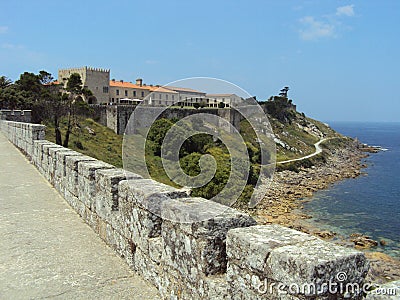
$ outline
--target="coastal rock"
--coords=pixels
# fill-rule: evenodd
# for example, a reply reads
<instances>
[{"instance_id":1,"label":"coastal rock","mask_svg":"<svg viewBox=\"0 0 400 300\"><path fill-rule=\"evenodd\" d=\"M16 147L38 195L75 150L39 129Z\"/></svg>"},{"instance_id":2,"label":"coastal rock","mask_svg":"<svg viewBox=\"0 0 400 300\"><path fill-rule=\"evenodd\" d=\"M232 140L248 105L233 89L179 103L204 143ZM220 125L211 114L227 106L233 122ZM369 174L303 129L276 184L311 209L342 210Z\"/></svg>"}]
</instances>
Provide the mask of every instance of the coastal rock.
<instances>
[{"instance_id":1,"label":"coastal rock","mask_svg":"<svg viewBox=\"0 0 400 300\"><path fill-rule=\"evenodd\" d=\"M364 236L359 234L352 234L350 237L356 248L364 249L368 249L374 247L378 246L378 242L372 239L368 236Z\"/></svg>"},{"instance_id":2,"label":"coastal rock","mask_svg":"<svg viewBox=\"0 0 400 300\"><path fill-rule=\"evenodd\" d=\"M333 238L336 234L335 232L329 231L318 231L313 234L318 235L316 236L320 237L324 239L329 239Z\"/></svg>"}]
</instances>

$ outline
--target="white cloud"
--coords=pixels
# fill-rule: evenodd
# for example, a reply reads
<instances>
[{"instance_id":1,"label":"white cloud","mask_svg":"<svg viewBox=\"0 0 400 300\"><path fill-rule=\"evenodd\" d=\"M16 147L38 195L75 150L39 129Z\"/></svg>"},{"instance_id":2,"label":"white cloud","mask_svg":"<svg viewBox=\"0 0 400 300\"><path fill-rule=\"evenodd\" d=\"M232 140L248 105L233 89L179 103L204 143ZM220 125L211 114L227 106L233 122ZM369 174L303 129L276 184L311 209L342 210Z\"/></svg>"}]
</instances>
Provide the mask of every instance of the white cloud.
<instances>
[{"instance_id":1,"label":"white cloud","mask_svg":"<svg viewBox=\"0 0 400 300\"><path fill-rule=\"evenodd\" d=\"M146 60L145 63L148 64L153 65L151 64L156 64L159 62L155 60Z\"/></svg>"},{"instance_id":2,"label":"white cloud","mask_svg":"<svg viewBox=\"0 0 400 300\"><path fill-rule=\"evenodd\" d=\"M332 24L327 22L315 20L313 16L307 16L301 19L300 18L300 23L303 24L303 28L299 30L300 38L304 40L316 40L322 38L328 38L335 37L335 26Z\"/></svg>"},{"instance_id":3,"label":"white cloud","mask_svg":"<svg viewBox=\"0 0 400 300\"><path fill-rule=\"evenodd\" d=\"M345 6L342 6L337 8L336 11L336 15L339 16L347 16L349 17L354 16L354 5L349 5Z\"/></svg>"},{"instance_id":4,"label":"white cloud","mask_svg":"<svg viewBox=\"0 0 400 300\"><path fill-rule=\"evenodd\" d=\"M17 49L23 49L24 47L20 45L18 45L7 43L3 43L2 45L1 43L1 48L6 49L16 50Z\"/></svg>"},{"instance_id":5,"label":"white cloud","mask_svg":"<svg viewBox=\"0 0 400 300\"><path fill-rule=\"evenodd\" d=\"M0 26L0 34L3 34L7 32L8 31L8 27L6 26Z\"/></svg>"},{"instance_id":6,"label":"white cloud","mask_svg":"<svg viewBox=\"0 0 400 300\"><path fill-rule=\"evenodd\" d=\"M307 16L300 19L301 26L299 30L299 37L304 40L317 40L321 38L334 38L338 36L337 33L347 27L341 22L344 20L338 20L343 16L350 17L355 15L354 9L354 5L352 4L350 5L342 6L336 8L336 13L321 16L318 18L311 16Z\"/></svg>"}]
</instances>

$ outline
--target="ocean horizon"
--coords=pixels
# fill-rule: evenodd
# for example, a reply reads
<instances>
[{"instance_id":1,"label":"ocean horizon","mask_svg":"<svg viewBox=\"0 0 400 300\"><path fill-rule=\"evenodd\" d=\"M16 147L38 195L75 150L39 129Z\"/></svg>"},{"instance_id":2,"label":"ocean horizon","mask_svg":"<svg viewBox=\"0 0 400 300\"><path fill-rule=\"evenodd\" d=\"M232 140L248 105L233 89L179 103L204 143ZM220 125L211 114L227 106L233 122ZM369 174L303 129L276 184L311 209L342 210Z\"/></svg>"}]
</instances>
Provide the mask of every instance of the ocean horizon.
<instances>
[{"instance_id":1,"label":"ocean horizon","mask_svg":"<svg viewBox=\"0 0 400 300\"><path fill-rule=\"evenodd\" d=\"M400 122L326 122L334 129L344 135L356 138L361 142L369 145L382 147L382 151L370 155L362 161L368 166L362 170L362 175L354 179L347 179L336 183L327 189L316 192L311 199L311 201L304 204L304 212L313 217L309 222L318 228L334 231L340 235L347 237L354 232L369 236L379 242L383 239L386 243L385 247L381 245L370 250L380 251L400 259L400 187L399 183L400 173Z\"/></svg>"}]
</instances>

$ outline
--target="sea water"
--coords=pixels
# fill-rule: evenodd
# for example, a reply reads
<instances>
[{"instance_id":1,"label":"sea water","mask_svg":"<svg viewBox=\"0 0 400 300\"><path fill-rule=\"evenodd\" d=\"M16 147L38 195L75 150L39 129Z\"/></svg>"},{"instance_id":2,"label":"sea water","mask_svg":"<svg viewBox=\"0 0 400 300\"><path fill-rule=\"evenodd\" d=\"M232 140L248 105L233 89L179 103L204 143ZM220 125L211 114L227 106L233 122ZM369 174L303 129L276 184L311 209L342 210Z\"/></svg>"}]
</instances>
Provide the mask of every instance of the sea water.
<instances>
[{"instance_id":1,"label":"sea water","mask_svg":"<svg viewBox=\"0 0 400 300\"><path fill-rule=\"evenodd\" d=\"M349 179L336 183L329 188L315 193L310 202L304 203L304 212L312 216L311 223L319 228L331 230L347 237L354 232L369 236L378 241L385 240L386 246L379 246L377 250L382 251L394 257L400 258L400 123L338 123L330 122L330 126L337 131L347 136L356 137L362 142L370 145L383 147L381 152L371 155L363 161L368 167L361 171L365 174L353 179Z\"/></svg>"}]
</instances>

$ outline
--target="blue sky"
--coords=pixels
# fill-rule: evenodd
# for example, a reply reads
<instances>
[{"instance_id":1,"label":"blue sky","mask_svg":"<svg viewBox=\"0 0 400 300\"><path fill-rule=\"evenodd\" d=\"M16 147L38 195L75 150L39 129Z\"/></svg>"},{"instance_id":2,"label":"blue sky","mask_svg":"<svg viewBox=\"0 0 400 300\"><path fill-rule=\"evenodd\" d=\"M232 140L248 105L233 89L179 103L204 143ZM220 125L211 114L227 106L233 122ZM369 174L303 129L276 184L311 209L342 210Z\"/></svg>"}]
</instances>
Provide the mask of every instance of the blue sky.
<instances>
[{"instance_id":1,"label":"blue sky","mask_svg":"<svg viewBox=\"0 0 400 300\"><path fill-rule=\"evenodd\" d=\"M56 76L58 68L88 66L107 68L111 69L111 77L131 81L141 76L147 84L165 84L180 79L197 76L215 77L233 82L261 100L278 93L281 88L286 85L291 88L289 95L304 113L320 120L353 121L400 121L400 59L400 1L330 1L326 0L294 1L207 1L174 0L170 1L59 1L0 1L0 74L15 80L24 71L37 72L43 68Z\"/></svg>"}]
</instances>

